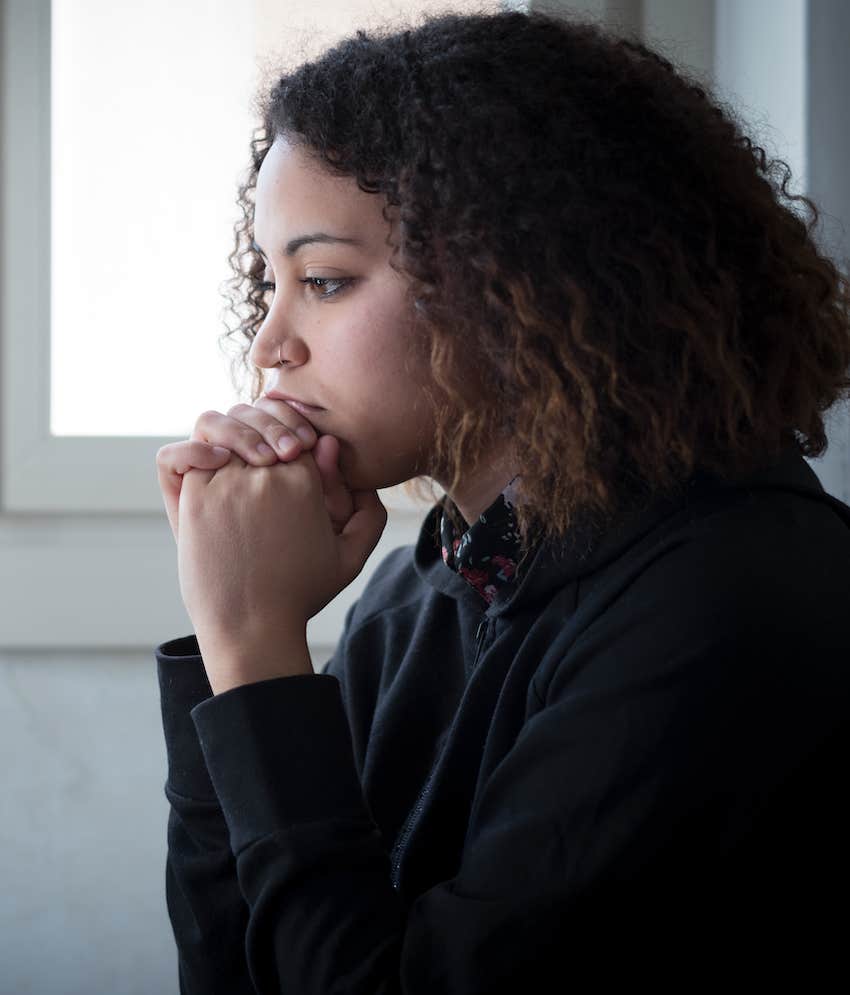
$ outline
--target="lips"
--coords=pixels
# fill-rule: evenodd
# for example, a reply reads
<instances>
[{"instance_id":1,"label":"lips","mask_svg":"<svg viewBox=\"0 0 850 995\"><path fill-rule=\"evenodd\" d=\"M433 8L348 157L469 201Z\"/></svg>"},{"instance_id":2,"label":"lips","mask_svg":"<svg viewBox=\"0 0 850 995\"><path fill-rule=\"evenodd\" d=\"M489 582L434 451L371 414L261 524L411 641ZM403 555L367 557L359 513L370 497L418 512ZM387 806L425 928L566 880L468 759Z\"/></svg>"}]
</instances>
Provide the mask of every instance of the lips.
<instances>
[{"instance_id":1,"label":"lips","mask_svg":"<svg viewBox=\"0 0 850 995\"><path fill-rule=\"evenodd\" d=\"M298 410L305 412L319 412L324 410L324 408L283 393L276 390L269 390L265 392L265 396L271 399L277 399L289 403Z\"/></svg>"},{"instance_id":2,"label":"lips","mask_svg":"<svg viewBox=\"0 0 850 995\"><path fill-rule=\"evenodd\" d=\"M314 416L322 412L324 409L309 405L290 399L285 399L284 402L294 409L296 410L309 419L309 416Z\"/></svg>"}]
</instances>

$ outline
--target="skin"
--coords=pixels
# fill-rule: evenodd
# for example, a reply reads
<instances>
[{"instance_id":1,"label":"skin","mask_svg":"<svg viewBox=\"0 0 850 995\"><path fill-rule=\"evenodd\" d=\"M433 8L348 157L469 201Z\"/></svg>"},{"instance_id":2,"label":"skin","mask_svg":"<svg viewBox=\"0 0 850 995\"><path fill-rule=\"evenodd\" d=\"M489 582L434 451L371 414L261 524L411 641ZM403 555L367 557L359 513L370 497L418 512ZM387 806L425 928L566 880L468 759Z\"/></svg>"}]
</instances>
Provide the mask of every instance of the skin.
<instances>
[{"instance_id":1,"label":"skin","mask_svg":"<svg viewBox=\"0 0 850 995\"><path fill-rule=\"evenodd\" d=\"M269 312L252 345L250 359L269 373L264 384L320 406L325 410L305 415L319 436L332 435L339 441L339 469L350 490L390 487L426 472L427 447L435 432L421 386L430 381L430 370L413 365L405 335L412 318L404 298L405 282L389 265L391 247L385 243L396 222L382 218L382 198L361 191L352 177L334 177L315 164L299 146L278 137L265 157L257 178L253 235L267 262L264 279L275 285ZM514 475L496 453L450 495L468 523L475 521ZM309 243L290 257L282 250L286 240L317 231L361 239L364 245ZM306 285L297 281L311 277L353 280L348 284ZM279 367L279 355L289 362Z\"/></svg>"}]
</instances>

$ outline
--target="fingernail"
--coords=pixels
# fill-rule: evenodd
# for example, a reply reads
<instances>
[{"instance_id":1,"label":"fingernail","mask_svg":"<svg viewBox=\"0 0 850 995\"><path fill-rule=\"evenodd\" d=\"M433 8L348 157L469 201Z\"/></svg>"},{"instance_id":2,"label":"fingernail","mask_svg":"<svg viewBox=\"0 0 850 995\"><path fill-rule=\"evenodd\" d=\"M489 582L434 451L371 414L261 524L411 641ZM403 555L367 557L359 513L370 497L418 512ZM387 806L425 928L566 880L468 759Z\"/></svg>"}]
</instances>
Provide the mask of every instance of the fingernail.
<instances>
[{"instance_id":1,"label":"fingernail","mask_svg":"<svg viewBox=\"0 0 850 995\"><path fill-rule=\"evenodd\" d=\"M268 445L264 442L260 442L256 447L257 452L264 456L273 455L274 453L273 449Z\"/></svg>"},{"instance_id":2,"label":"fingernail","mask_svg":"<svg viewBox=\"0 0 850 995\"><path fill-rule=\"evenodd\" d=\"M295 429L296 434L303 443L310 445L314 440L314 434L311 430L304 426L301 426Z\"/></svg>"}]
</instances>

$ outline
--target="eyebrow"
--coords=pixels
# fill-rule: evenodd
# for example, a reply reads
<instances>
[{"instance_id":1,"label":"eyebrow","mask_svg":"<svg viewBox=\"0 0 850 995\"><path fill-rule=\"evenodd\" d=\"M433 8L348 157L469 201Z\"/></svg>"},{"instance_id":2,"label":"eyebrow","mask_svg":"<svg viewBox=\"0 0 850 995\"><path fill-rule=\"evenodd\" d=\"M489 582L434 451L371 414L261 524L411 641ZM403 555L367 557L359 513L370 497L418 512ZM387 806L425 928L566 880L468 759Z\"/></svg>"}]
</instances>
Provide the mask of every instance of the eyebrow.
<instances>
[{"instance_id":1,"label":"eyebrow","mask_svg":"<svg viewBox=\"0 0 850 995\"><path fill-rule=\"evenodd\" d=\"M311 243L343 243L362 247L366 244L358 238L336 236L321 232L317 232L296 237L287 242L283 248L283 252L290 257L295 255L302 246ZM264 251L254 239L251 246L257 251L265 255Z\"/></svg>"}]
</instances>

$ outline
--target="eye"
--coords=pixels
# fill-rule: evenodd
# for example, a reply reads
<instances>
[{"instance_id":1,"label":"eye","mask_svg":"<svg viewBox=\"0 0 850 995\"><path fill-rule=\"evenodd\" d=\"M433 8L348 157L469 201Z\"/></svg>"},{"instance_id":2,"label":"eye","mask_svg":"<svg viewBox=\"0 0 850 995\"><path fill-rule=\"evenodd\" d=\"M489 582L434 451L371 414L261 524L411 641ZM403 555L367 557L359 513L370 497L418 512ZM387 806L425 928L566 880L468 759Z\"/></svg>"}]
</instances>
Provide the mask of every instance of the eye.
<instances>
[{"instance_id":1,"label":"eye","mask_svg":"<svg viewBox=\"0 0 850 995\"><path fill-rule=\"evenodd\" d=\"M337 294L353 281L349 278L333 278L310 277L298 281L309 286L313 289L321 291L326 285L333 285L335 288L326 293L318 293L316 296L323 298L327 298Z\"/></svg>"},{"instance_id":2,"label":"eye","mask_svg":"<svg viewBox=\"0 0 850 995\"><path fill-rule=\"evenodd\" d=\"M327 285L334 285L334 289L323 293L317 293L315 296L326 299L340 293L345 287L353 282L353 278L333 278L309 277L298 281L309 286L313 289L320 291ZM275 291L275 284L268 281L260 281L257 285L262 292Z\"/></svg>"}]
</instances>

